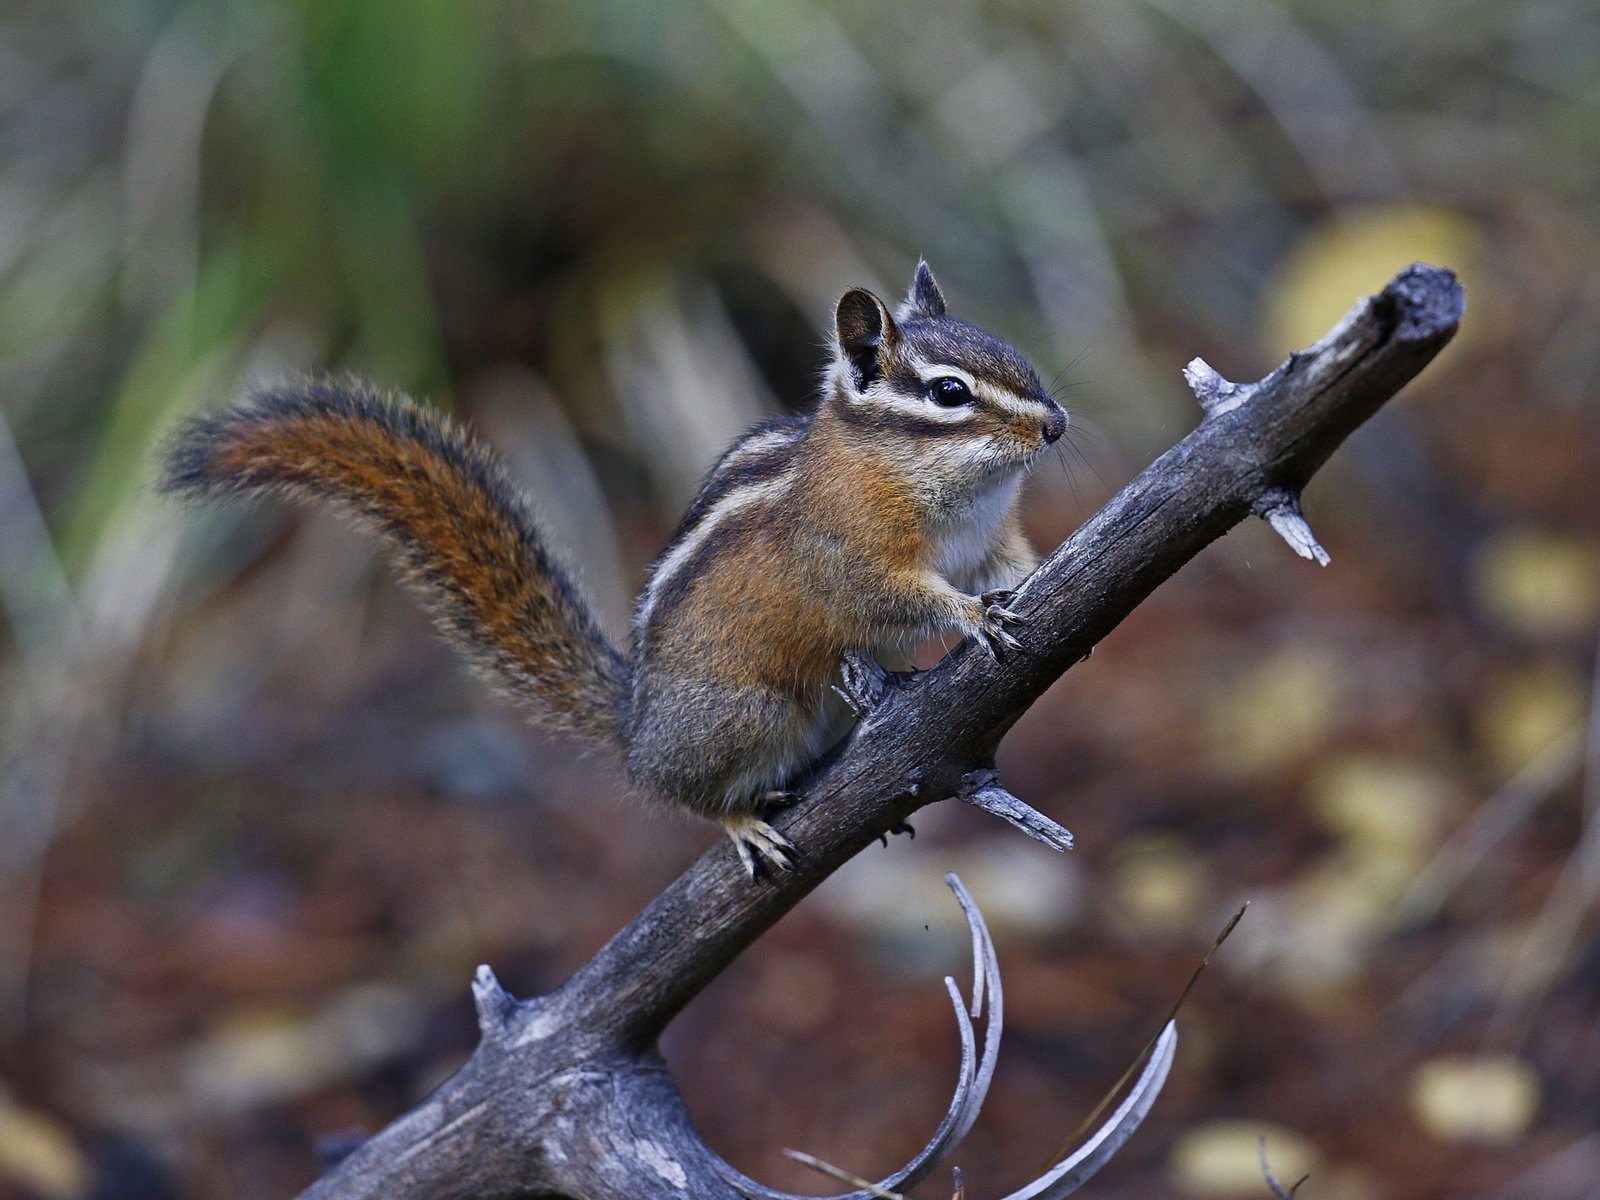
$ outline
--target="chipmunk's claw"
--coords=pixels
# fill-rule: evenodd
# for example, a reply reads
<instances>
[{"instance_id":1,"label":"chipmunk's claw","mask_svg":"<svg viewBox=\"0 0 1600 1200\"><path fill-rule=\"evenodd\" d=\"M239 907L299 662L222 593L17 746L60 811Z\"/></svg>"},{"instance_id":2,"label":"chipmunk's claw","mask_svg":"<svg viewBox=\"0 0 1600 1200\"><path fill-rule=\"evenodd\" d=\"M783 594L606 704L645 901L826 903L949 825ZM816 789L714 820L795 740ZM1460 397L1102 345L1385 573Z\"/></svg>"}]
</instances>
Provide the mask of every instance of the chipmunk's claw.
<instances>
[{"instance_id":1,"label":"chipmunk's claw","mask_svg":"<svg viewBox=\"0 0 1600 1200\"><path fill-rule=\"evenodd\" d=\"M1005 663L1012 652L1020 651L1022 647L1020 642L1006 630L996 627L987 627L976 633L976 639L992 660L998 663Z\"/></svg>"},{"instance_id":2,"label":"chipmunk's claw","mask_svg":"<svg viewBox=\"0 0 1600 1200\"><path fill-rule=\"evenodd\" d=\"M790 870L799 856L797 850L790 841L764 821L747 814L726 816L721 822L725 831L733 843L750 878L755 880L763 868L769 868L781 873Z\"/></svg>"},{"instance_id":3,"label":"chipmunk's claw","mask_svg":"<svg viewBox=\"0 0 1600 1200\"><path fill-rule=\"evenodd\" d=\"M977 638L991 658L997 662L1004 662L1009 653L1022 650L1022 645L1009 631L1007 626L1020 626L1026 623L1026 619L1005 606L1017 593L1009 590L995 590L982 593L978 598L983 607L983 627Z\"/></svg>"},{"instance_id":4,"label":"chipmunk's claw","mask_svg":"<svg viewBox=\"0 0 1600 1200\"><path fill-rule=\"evenodd\" d=\"M885 833L880 835L880 841L887 849L889 836L897 836L906 835L915 841L916 831L909 821L902 820L894 825Z\"/></svg>"},{"instance_id":5,"label":"chipmunk's claw","mask_svg":"<svg viewBox=\"0 0 1600 1200\"><path fill-rule=\"evenodd\" d=\"M980 602L984 605L987 616L997 624L1020 625L1027 623L1024 618L1006 606L1018 595L1012 590L992 590L979 595Z\"/></svg>"}]
</instances>

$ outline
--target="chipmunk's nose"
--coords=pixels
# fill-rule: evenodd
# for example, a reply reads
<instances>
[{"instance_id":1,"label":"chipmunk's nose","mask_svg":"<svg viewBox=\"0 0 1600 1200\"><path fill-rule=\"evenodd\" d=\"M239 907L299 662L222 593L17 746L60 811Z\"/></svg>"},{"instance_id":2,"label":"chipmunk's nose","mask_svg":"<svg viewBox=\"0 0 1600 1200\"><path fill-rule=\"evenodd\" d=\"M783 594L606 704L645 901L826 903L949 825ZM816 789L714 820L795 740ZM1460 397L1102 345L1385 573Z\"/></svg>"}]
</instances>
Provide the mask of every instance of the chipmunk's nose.
<instances>
[{"instance_id":1,"label":"chipmunk's nose","mask_svg":"<svg viewBox=\"0 0 1600 1200\"><path fill-rule=\"evenodd\" d=\"M1067 420L1064 413L1056 412L1041 426L1041 435L1047 444L1053 444L1063 436L1067 426Z\"/></svg>"}]
</instances>

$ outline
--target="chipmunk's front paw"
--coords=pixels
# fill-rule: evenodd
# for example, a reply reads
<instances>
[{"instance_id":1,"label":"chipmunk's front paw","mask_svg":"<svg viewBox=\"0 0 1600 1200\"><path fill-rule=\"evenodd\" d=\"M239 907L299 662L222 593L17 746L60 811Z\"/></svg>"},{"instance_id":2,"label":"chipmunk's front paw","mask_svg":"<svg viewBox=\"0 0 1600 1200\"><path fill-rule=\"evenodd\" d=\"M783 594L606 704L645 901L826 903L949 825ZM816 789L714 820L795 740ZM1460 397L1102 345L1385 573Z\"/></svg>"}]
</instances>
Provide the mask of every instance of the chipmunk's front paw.
<instances>
[{"instance_id":1,"label":"chipmunk's front paw","mask_svg":"<svg viewBox=\"0 0 1600 1200\"><path fill-rule=\"evenodd\" d=\"M754 880L763 867L783 872L791 869L799 853L791 842L765 822L748 814L726 816L721 823L726 833L733 842L749 876Z\"/></svg>"},{"instance_id":2,"label":"chipmunk's front paw","mask_svg":"<svg viewBox=\"0 0 1600 1200\"><path fill-rule=\"evenodd\" d=\"M845 700L858 719L865 718L881 703L889 682L889 675L876 661L853 650L848 650L842 655L840 666L841 683L832 689Z\"/></svg>"},{"instance_id":3,"label":"chipmunk's front paw","mask_svg":"<svg viewBox=\"0 0 1600 1200\"><path fill-rule=\"evenodd\" d=\"M978 599L982 607L982 626L975 636L991 658L998 662L1004 662L1009 652L1022 650L1020 642L1009 632L1009 627L1016 627L1025 623L1023 618L1006 606L1017 594L1010 590L995 590L983 593Z\"/></svg>"}]
</instances>

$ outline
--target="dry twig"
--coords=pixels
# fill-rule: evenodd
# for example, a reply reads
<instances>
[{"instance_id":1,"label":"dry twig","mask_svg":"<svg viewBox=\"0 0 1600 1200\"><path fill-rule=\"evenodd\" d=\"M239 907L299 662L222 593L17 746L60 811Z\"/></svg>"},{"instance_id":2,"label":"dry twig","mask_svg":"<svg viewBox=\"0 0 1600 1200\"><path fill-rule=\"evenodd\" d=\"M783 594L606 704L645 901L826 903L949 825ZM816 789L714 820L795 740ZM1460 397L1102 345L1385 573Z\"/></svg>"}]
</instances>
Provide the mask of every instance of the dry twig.
<instances>
[{"instance_id":1,"label":"dry twig","mask_svg":"<svg viewBox=\"0 0 1600 1200\"><path fill-rule=\"evenodd\" d=\"M1267 1153L1267 1139L1263 1136L1258 1141L1258 1152L1261 1170L1264 1178L1273 1195L1279 1200L1294 1200L1299 1188L1310 1178L1309 1174L1302 1175L1294 1184L1287 1187L1276 1177L1269 1164Z\"/></svg>"}]
</instances>

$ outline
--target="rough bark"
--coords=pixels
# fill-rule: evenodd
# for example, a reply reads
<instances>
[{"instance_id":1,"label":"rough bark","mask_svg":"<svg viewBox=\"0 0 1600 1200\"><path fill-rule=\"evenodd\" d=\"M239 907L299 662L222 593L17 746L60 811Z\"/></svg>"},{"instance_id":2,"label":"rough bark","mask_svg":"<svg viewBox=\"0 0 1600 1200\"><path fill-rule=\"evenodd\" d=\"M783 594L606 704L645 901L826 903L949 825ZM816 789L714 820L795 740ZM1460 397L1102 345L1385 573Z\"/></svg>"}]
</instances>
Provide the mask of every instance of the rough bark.
<instances>
[{"instance_id":1,"label":"rough bark","mask_svg":"<svg viewBox=\"0 0 1600 1200\"><path fill-rule=\"evenodd\" d=\"M1003 792L989 767L995 745L1018 716L1163 581L1210 542L1252 512L1268 520L1301 556L1327 561L1299 510L1300 490L1346 437L1420 371L1453 336L1463 310L1463 294L1450 271L1418 265L1404 270L1378 295L1363 301L1327 336L1253 385L1229 384L1198 359L1185 371L1204 412L1196 429L1128 484L1041 565L1011 605L1028 623L1016 633L1024 648L1000 665L966 645L934 669L893 687L805 790L805 798L775 822L803 853L794 872L752 883L726 843L706 853L561 988L534 1001L513 1001L483 969L474 987L485 1037L467 1064L432 1096L360 1147L305 1194L318 1200L559 1196L582 1200L643 1200L654 1197L735 1198L749 1192L698 1136L654 1045L665 1024L743 950L840 865L924 805L958 795L1059 846L1065 831Z\"/></svg>"}]
</instances>

